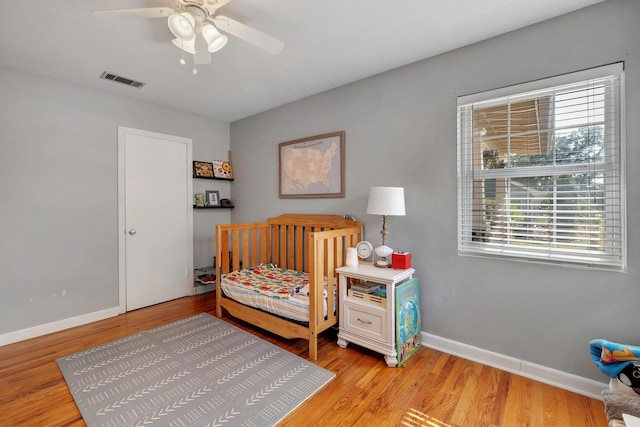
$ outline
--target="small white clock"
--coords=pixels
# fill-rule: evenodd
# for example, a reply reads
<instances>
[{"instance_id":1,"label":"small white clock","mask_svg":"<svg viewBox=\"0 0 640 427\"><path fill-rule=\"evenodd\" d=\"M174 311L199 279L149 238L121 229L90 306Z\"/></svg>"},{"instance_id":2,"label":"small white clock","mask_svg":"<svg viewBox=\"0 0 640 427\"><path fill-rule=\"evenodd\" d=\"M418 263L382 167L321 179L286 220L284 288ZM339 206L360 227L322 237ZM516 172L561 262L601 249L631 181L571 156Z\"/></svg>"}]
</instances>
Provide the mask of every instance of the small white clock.
<instances>
[{"instance_id":1,"label":"small white clock","mask_svg":"<svg viewBox=\"0 0 640 427\"><path fill-rule=\"evenodd\" d=\"M372 255L373 251L373 247L371 243L367 241L360 241L356 246L356 250L358 255L361 259L365 259L370 257Z\"/></svg>"}]
</instances>

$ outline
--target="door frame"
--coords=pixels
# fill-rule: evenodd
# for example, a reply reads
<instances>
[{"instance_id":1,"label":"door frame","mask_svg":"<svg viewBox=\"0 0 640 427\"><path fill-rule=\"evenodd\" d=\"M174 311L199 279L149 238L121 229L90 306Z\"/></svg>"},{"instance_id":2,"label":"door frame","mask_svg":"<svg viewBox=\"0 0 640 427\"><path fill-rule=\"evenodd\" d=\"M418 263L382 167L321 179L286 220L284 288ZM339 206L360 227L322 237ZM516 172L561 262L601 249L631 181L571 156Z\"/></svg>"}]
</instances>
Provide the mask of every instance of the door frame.
<instances>
[{"instance_id":1,"label":"door frame","mask_svg":"<svg viewBox=\"0 0 640 427\"><path fill-rule=\"evenodd\" d=\"M126 241L125 178L125 139L127 134L133 134L147 137L167 140L186 145L187 151L186 167L187 173L187 194L193 194L192 167L192 139L121 126L118 126L118 250L119 288L119 314L126 313ZM189 208L187 218L187 228L188 232L187 239L189 243L187 249L188 265L193 266L193 211ZM191 268L189 274L191 280L193 280L193 268ZM192 286L190 294L193 295L195 291Z\"/></svg>"}]
</instances>

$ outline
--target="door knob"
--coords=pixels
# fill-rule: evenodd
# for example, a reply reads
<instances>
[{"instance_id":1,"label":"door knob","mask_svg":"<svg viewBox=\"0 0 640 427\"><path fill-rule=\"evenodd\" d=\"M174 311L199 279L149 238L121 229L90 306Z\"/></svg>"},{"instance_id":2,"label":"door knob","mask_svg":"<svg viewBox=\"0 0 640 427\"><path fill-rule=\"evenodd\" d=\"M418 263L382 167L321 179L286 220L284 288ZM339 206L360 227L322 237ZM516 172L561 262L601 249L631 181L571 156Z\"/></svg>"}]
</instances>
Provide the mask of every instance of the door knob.
<instances>
[{"instance_id":1,"label":"door knob","mask_svg":"<svg viewBox=\"0 0 640 427\"><path fill-rule=\"evenodd\" d=\"M129 233L130 235L134 235L136 234L136 230L135 229L131 229L130 231L129 229Z\"/></svg>"}]
</instances>

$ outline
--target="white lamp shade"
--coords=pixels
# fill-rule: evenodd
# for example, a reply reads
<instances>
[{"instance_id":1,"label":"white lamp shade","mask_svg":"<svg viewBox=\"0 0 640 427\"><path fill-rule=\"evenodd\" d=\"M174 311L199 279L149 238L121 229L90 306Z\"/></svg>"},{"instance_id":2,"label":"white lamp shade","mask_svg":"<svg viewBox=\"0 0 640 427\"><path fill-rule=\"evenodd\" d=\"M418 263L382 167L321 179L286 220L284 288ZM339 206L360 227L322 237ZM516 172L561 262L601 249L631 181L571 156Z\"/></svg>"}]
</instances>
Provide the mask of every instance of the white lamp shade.
<instances>
[{"instance_id":1,"label":"white lamp shade","mask_svg":"<svg viewBox=\"0 0 640 427\"><path fill-rule=\"evenodd\" d=\"M209 24L205 24L202 28L202 34L207 43L209 52L216 52L224 47L228 40L228 38L226 35L222 35L213 25Z\"/></svg>"},{"instance_id":2,"label":"white lamp shade","mask_svg":"<svg viewBox=\"0 0 640 427\"><path fill-rule=\"evenodd\" d=\"M195 37L191 40L187 41L185 41L179 38L172 39L172 43L179 48L180 48L189 53L195 55L196 51L195 50Z\"/></svg>"},{"instance_id":3,"label":"white lamp shade","mask_svg":"<svg viewBox=\"0 0 640 427\"><path fill-rule=\"evenodd\" d=\"M168 20L168 24L169 28L174 35L178 38L182 40L187 41L194 39L196 34L195 27L195 20L193 16L187 12L180 13L174 13L169 16Z\"/></svg>"},{"instance_id":4,"label":"white lamp shade","mask_svg":"<svg viewBox=\"0 0 640 427\"><path fill-rule=\"evenodd\" d=\"M383 215L402 216L406 215L404 195L404 187L371 187L369 195L366 213L376 215Z\"/></svg>"}]
</instances>

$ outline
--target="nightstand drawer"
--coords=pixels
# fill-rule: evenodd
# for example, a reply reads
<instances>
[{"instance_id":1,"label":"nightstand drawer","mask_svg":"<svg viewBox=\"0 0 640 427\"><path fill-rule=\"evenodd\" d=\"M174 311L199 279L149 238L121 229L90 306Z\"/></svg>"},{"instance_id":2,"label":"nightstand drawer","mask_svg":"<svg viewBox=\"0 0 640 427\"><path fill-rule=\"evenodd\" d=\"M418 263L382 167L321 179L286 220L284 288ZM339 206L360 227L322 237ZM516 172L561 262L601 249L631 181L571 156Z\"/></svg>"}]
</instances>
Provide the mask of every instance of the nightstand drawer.
<instances>
[{"instance_id":1,"label":"nightstand drawer","mask_svg":"<svg viewBox=\"0 0 640 427\"><path fill-rule=\"evenodd\" d=\"M379 340L383 342L387 340L386 315L386 310L378 310L354 304L344 303L344 312L345 318L341 319L341 323L346 329L364 336Z\"/></svg>"}]
</instances>

